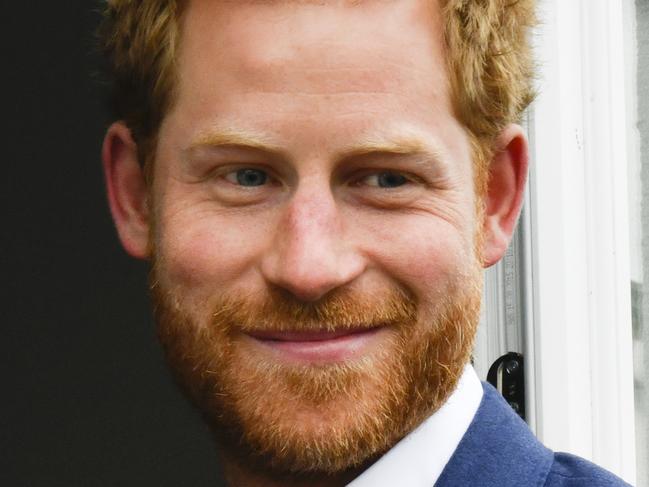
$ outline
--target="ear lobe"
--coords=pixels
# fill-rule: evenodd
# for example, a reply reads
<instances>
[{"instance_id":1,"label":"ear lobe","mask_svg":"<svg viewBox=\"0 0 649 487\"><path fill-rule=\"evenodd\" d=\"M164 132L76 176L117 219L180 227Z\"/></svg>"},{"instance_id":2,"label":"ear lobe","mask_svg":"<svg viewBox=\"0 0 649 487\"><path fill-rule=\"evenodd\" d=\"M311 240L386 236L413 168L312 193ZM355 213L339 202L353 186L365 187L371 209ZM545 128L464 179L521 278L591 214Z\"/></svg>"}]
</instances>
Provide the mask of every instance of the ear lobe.
<instances>
[{"instance_id":1,"label":"ear lobe","mask_svg":"<svg viewBox=\"0 0 649 487\"><path fill-rule=\"evenodd\" d=\"M117 122L109 127L104 140L102 151L103 166L110 209L120 240L124 248L131 256L142 259L148 258L149 222L150 213L148 205L148 191L143 172L138 160L137 146L133 140L130 131L123 122Z\"/></svg>"},{"instance_id":2,"label":"ear lobe","mask_svg":"<svg viewBox=\"0 0 649 487\"><path fill-rule=\"evenodd\" d=\"M504 129L496 139L494 156L489 167L489 178L487 191L485 197L485 211L483 223L483 264L485 268L494 264L500 260L506 251L511 240L522 205L527 177L529 154L528 143L523 130L520 126L512 124Z\"/></svg>"}]
</instances>

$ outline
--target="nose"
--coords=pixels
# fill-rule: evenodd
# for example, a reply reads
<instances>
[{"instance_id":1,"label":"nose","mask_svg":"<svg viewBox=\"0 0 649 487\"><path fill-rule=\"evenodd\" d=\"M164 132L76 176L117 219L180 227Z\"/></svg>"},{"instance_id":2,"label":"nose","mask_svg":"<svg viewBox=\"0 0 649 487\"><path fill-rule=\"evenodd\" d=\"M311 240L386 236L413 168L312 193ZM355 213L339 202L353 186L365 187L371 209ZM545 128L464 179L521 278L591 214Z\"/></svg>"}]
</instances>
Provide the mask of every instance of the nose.
<instances>
[{"instance_id":1,"label":"nose","mask_svg":"<svg viewBox=\"0 0 649 487\"><path fill-rule=\"evenodd\" d=\"M267 283L283 288L298 299L305 302L315 302L334 289L350 283L363 272L365 265L364 259L351 241L350 228L347 228L328 184L323 188L299 188L284 209L275 232L272 246L262 258L261 271Z\"/></svg>"}]
</instances>

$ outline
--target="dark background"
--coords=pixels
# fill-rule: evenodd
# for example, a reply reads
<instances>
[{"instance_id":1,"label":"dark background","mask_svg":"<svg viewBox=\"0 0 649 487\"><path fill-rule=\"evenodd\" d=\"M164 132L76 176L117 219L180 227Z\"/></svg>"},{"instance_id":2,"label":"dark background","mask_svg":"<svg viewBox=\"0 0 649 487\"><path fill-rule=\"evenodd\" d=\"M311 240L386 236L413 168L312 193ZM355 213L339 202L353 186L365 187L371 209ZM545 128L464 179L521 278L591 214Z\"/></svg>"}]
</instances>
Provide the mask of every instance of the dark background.
<instances>
[{"instance_id":1,"label":"dark background","mask_svg":"<svg viewBox=\"0 0 649 487\"><path fill-rule=\"evenodd\" d=\"M99 15L100 2L89 0L3 3L0 19L2 103L0 202L1 214L0 247L2 312L0 369L2 376L0 407L0 486L220 486L214 450L206 428L172 383L157 345L146 293L147 264L131 260L119 247L107 208L100 163L100 150L103 133L108 123L102 89L93 73L99 68L93 38Z\"/></svg>"}]
</instances>

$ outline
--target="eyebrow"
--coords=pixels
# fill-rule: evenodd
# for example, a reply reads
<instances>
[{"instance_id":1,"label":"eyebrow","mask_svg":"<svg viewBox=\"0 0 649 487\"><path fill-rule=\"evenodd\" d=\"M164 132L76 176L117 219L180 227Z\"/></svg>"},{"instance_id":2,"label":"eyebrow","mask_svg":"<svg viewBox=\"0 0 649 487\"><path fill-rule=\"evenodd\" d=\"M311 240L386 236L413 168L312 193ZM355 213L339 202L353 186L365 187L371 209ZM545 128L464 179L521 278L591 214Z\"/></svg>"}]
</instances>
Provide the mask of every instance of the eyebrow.
<instances>
[{"instance_id":1,"label":"eyebrow","mask_svg":"<svg viewBox=\"0 0 649 487\"><path fill-rule=\"evenodd\" d=\"M388 156L393 155L418 156L425 156L441 162L446 160L445 152L425 134L410 130L401 130L391 134L385 132L363 135L360 140L341 148L336 154L336 160L346 160L360 158L365 156L378 155ZM233 147L264 152L287 158L286 150L270 136L254 131L230 128L213 131L205 132L194 140L185 152L192 152L197 149L208 148Z\"/></svg>"},{"instance_id":2,"label":"eyebrow","mask_svg":"<svg viewBox=\"0 0 649 487\"><path fill-rule=\"evenodd\" d=\"M360 157L377 154L392 155L418 156L425 155L433 158L437 160L445 160L445 154L443 150L428 137L422 134L404 133L397 133L392 135L388 134L380 134L363 137L360 141L353 145L343 149L342 154L345 159Z\"/></svg>"},{"instance_id":3,"label":"eyebrow","mask_svg":"<svg viewBox=\"0 0 649 487\"><path fill-rule=\"evenodd\" d=\"M233 146L280 154L284 153L283 149L269 137L259 133L240 129L220 129L222 130L206 132L197 137L186 150L186 152L191 152L197 149L206 148L216 148L220 147Z\"/></svg>"}]
</instances>

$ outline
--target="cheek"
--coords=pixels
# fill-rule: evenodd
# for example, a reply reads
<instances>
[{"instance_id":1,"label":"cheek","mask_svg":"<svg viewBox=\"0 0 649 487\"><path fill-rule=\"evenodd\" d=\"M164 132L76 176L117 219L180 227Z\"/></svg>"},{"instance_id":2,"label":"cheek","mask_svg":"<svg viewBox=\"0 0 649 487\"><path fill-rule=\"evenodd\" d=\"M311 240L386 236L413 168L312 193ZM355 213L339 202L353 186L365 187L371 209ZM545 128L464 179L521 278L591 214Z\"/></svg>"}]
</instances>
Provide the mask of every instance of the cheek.
<instances>
[{"instance_id":1,"label":"cheek","mask_svg":"<svg viewBox=\"0 0 649 487\"><path fill-rule=\"evenodd\" d=\"M171 217L160 217L161 227L157 233L157 257L163 260L166 276L172 284L179 285L186 288L211 290L220 289L245 275L248 270L252 268L264 244L263 237L259 227L220 217L210 212L191 211L193 212L180 212Z\"/></svg>"},{"instance_id":2,"label":"cheek","mask_svg":"<svg viewBox=\"0 0 649 487\"><path fill-rule=\"evenodd\" d=\"M426 300L449 289L458 279L468 275L474 260L473 256L472 239L447 222L428 217L404 219L398 228L394 227L391 231L373 229L370 251L373 261L387 274L403 283L421 299Z\"/></svg>"}]
</instances>

